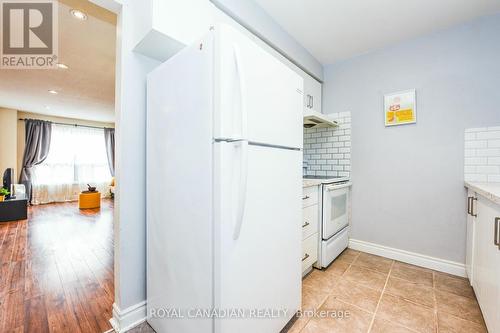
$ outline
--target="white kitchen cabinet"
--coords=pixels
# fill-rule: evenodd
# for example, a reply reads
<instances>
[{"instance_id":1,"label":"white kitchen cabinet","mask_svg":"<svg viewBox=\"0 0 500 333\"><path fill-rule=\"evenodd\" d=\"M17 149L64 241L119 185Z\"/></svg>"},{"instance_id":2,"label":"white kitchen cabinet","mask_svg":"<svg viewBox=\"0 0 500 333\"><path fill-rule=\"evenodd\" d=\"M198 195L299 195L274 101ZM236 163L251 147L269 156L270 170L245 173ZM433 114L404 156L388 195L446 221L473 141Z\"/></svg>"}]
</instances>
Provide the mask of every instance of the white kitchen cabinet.
<instances>
[{"instance_id":1,"label":"white kitchen cabinet","mask_svg":"<svg viewBox=\"0 0 500 333\"><path fill-rule=\"evenodd\" d=\"M319 209L317 204L315 205L314 205L303 208L303 222L302 227L303 235L303 239L305 239L312 235L316 233L318 233L318 223Z\"/></svg>"},{"instance_id":2,"label":"white kitchen cabinet","mask_svg":"<svg viewBox=\"0 0 500 333\"><path fill-rule=\"evenodd\" d=\"M500 211L500 206L494 203L485 197L478 195L475 201L477 204L473 213L478 214L474 221L474 240L472 264L473 287L484 317L489 332L500 332L500 246L498 242L499 237Z\"/></svg>"},{"instance_id":3,"label":"white kitchen cabinet","mask_svg":"<svg viewBox=\"0 0 500 333\"><path fill-rule=\"evenodd\" d=\"M477 198L476 193L472 190L469 189L467 199L467 214L466 237L466 272L470 282L472 284L474 280L473 271L472 269L473 265L474 243L475 223L475 219L477 210L477 206L476 202Z\"/></svg>"},{"instance_id":4,"label":"white kitchen cabinet","mask_svg":"<svg viewBox=\"0 0 500 333\"><path fill-rule=\"evenodd\" d=\"M207 34L214 21L213 5L209 1L201 0L185 0L181 1L173 0L140 0L145 4L141 7L141 12L136 14L141 16L141 24L136 28L135 45L134 51L155 59L161 61L165 61L187 45L192 44Z\"/></svg>"},{"instance_id":5,"label":"white kitchen cabinet","mask_svg":"<svg viewBox=\"0 0 500 333\"><path fill-rule=\"evenodd\" d=\"M322 84L312 77L306 74L304 76L304 108L313 110L322 113Z\"/></svg>"},{"instance_id":6,"label":"white kitchen cabinet","mask_svg":"<svg viewBox=\"0 0 500 333\"><path fill-rule=\"evenodd\" d=\"M311 186L309 187L303 188L303 195L302 199L303 207L307 207L313 205L317 205L319 200L319 187L317 186Z\"/></svg>"},{"instance_id":7,"label":"white kitchen cabinet","mask_svg":"<svg viewBox=\"0 0 500 333\"><path fill-rule=\"evenodd\" d=\"M302 234L302 269L303 275L307 274L311 269L314 263L316 263L318 259L319 225L319 186L312 186L303 188L303 195L302 199L303 205Z\"/></svg>"}]
</instances>

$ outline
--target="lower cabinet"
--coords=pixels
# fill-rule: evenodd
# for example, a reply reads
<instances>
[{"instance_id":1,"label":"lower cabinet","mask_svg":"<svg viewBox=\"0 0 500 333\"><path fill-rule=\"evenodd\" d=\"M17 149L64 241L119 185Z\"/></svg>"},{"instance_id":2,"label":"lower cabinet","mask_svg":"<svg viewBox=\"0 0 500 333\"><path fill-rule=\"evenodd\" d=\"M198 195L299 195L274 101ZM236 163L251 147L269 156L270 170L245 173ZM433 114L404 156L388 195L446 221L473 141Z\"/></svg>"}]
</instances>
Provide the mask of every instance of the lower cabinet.
<instances>
[{"instance_id":1,"label":"lower cabinet","mask_svg":"<svg viewBox=\"0 0 500 333\"><path fill-rule=\"evenodd\" d=\"M500 242L500 206L488 199L475 193L469 196L468 209L467 252L466 265L468 273L489 332L500 332Z\"/></svg>"},{"instance_id":2,"label":"lower cabinet","mask_svg":"<svg viewBox=\"0 0 500 333\"><path fill-rule=\"evenodd\" d=\"M302 268L303 274L307 272L318 259L318 233L312 235L306 239L302 243Z\"/></svg>"},{"instance_id":3,"label":"lower cabinet","mask_svg":"<svg viewBox=\"0 0 500 333\"><path fill-rule=\"evenodd\" d=\"M312 267L317 261L318 259L319 223L319 186L311 186L303 189L303 208L302 231L302 272L304 276Z\"/></svg>"}]
</instances>

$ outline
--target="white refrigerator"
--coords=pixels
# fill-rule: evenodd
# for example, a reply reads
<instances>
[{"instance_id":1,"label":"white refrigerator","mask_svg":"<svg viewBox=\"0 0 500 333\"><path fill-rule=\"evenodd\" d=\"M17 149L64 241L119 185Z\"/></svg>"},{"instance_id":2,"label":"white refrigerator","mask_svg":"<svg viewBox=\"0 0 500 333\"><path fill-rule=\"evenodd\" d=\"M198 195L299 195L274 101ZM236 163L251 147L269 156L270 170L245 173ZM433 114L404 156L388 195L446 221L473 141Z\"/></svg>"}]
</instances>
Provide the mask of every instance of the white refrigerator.
<instances>
[{"instance_id":1,"label":"white refrigerator","mask_svg":"<svg viewBox=\"0 0 500 333\"><path fill-rule=\"evenodd\" d=\"M301 299L302 139L303 80L300 76L234 28L227 25L218 25L198 43L186 48L149 74L147 88L147 294L148 322L159 333L278 333L300 308Z\"/></svg>"}]
</instances>

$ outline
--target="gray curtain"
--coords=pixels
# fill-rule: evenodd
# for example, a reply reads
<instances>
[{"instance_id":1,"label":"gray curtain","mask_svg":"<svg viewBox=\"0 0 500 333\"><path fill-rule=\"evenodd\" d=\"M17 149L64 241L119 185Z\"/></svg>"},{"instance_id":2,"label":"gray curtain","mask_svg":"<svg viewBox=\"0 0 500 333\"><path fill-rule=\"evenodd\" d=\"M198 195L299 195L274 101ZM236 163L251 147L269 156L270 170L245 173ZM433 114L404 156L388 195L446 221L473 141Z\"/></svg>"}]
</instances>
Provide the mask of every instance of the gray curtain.
<instances>
[{"instance_id":1,"label":"gray curtain","mask_svg":"<svg viewBox=\"0 0 500 333\"><path fill-rule=\"evenodd\" d=\"M29 201L31 202L32 194L31 177L32 179L31 168L43 162L47 158L50 147L52 123L48 121L25 119L25 148L19 182L25 185Z\"/></svg>"},{"instance_id":2,"label":"gray curtain","mask_svg":"<svg viewBox=\"0 0 500 333\"><path fill-rule=\"evenodd\" d=\"M114 177L115 173L115 166L114 168L115 162L115 129L113 128L104 128L104 134L108 163L111 175Z\"/></svg>"}]
</instances>

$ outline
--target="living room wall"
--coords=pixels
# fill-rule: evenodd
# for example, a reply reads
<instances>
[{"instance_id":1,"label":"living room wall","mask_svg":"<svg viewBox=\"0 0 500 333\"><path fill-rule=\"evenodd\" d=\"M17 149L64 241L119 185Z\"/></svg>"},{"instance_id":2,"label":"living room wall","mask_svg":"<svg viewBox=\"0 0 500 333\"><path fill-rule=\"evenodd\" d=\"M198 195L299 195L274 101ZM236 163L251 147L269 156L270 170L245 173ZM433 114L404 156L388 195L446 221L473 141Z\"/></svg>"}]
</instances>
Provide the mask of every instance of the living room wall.
<instances>
[{"instance_id":1,"label":"living room wall","mask_svg":"<svg viewBox=\"0 0 500 333\"><path fill-rule=\"evenodd\" d=\"M16 147L17 135L17 128L16 124L17 118L17 110L2 108L0 108L0 127L2 132L0 144L0 177L2 176L5 169L8 168L12 168L16 169L17 165L17 151Z\"/></svg>"}]
</instances>

